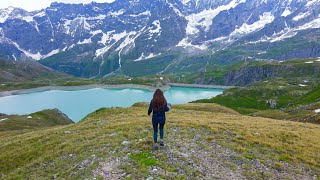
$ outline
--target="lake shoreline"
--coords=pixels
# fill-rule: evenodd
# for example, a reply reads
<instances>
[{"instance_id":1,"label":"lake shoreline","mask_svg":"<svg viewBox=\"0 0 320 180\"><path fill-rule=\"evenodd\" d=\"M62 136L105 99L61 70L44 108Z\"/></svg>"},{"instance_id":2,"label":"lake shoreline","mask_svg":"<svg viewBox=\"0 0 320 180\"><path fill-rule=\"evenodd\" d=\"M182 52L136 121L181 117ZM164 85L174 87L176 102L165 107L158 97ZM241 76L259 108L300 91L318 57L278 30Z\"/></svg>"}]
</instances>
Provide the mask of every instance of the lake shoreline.
<instances>
[{"instance_id":1,"label":"lake shoreline","mask_svg":"<svg viewBox=\"0 0 320 180\"><path fill-rule=\"evenodd\" d=\"M86 85L76 86L46 86L28 89L15 90L5 91L1 91L0 93L0 97L2 97L14 95L27 94L31 93L47 91L54 90L70 91L79 90L85 90L97 88L109 89L124 88L134 88L143 89L151 91L155 91L158 88L162 89L163 90L168 90L172 87L181 87L196 88L217 89L226 89L235 88L232 86L226 86L210 85L190 84L170 83L168 85L160 87L156 87L146 85L134 84L121 84L117 85L97 84Z\"/></svg>"}]
</instances>

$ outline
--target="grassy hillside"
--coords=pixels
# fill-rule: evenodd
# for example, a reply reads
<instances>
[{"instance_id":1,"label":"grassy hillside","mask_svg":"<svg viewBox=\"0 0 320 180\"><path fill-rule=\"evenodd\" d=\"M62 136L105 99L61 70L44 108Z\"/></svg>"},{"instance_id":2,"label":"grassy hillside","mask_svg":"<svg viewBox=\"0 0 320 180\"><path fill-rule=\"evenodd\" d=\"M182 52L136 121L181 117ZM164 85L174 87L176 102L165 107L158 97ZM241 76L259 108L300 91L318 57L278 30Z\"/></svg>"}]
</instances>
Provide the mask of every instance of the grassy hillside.
<instances>
[{"instance_id":1,"label":"grassy hillside","mask_svg":"<svg viewBox=\"0 0 320 180\"><path fill-rule=\"evenodd\" d=\"M151 117L147 115L147 104L140 103L128 108L109 108L97 110L86 117L80 123L52 128L18 135L10 137L0 138L0 179L80 179L94 178L103 179L145 179L149 178L176 179L316 179L320 177L320 142L318 138L320 134L320 125L275 120L266 118L243 116L233 110L214 104L193 104L173 106L172 110L167 115L167 122L165 128L165 147L156 151L152 149L152 134Z\"/></svg>"},{"instance_id":2,"label":"grassy hillside","mask_svg":"<svg viewBox=\"0 0 320 180\"><path fill-rule=\"evenodd\" d=\"M236 61L230 64L208 64L205 69L201 72L195 73L196 72L191 70L187 73L179 74L175 73L176 81L191 83L212 84L216 84L238 86L246 86L252 83L270 78L278 78L291 79L296 78L303 79L301 78L310 79L310 78L319 79L320 77L320 58L307 58L305 59L296 59L284 61L258 60L254 60Z\"/></svg>"},{"instance_id":3,"label":"grassy hillside","mask_svg":"<svg viewBox=\"0 0 320 180\"><path fill-rule=\"evenodd\" d=\"M36 62L32 61L18 61L4 60L0 60L0 82L12 81L16 82L21 81L32 80L40 78L54 78L63 77L64 75L55 71Z\"/></svg>"},{"instance_id":4,"label":"grassy hillside","mask_svg":"<svg viewBox=\"0 0 320 180\"><path fill-rule=\"evenodd\" d=\"M0 138L8 135L8 132L10 135L15 134L20 134L31 131L54 126L61 125L66 125L71 124L74 122L71 120L57 109L48 109L50 110L45 110L27 115L17 116L19 115L0 115Z\"/></svg>"},{"instance_id":5,"label":"grassy hillside","mask_svg":"<svg viewBox=\"0 0 320 180\"><path fill-rule=\"evenodd\" d=\"M320 85L317 78L308 78L272 78L265 81L256 82L245 88L235 88L224 91L224 93L214 98L196 101L202 103L217 103L235 110L243 114L250 114L256 116L261 116L279 119L283 119L303 121L318 123L320 123L320 116L313 111L320 108Z\"/></svg>"}]
</instances>

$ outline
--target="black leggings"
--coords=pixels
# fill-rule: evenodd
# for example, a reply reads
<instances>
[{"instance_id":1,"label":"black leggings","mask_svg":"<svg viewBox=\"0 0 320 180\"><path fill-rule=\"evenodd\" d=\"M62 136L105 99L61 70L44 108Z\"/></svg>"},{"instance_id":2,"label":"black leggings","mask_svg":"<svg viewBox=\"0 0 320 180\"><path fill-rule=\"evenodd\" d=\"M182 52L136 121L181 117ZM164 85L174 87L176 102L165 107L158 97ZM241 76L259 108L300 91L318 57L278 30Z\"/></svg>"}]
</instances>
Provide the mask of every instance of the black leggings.
<instances>
[{"instance_id":1,"label":"black leggings","mask_svg":"<svg viewBox=\"0 0 320 180\"><path fill-rule=\"evenodd\" d=\"M160 132L160 139L163 139L164 133L164 129L165 121L164 123L160 123L152 121L154 122L152 122L154 133L154 142L157 143L158 126L159 126Z\"/></svg>"}]
</instances>

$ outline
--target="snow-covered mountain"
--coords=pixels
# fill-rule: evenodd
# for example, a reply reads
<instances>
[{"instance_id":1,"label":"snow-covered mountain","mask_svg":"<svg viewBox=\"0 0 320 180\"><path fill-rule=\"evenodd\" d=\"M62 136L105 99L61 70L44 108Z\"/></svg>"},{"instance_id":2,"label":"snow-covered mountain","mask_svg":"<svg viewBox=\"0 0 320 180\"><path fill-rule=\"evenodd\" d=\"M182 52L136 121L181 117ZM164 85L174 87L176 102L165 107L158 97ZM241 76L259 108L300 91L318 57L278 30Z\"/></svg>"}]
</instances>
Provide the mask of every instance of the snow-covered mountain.
<instances>
[{"instance_id":1,"label":"snow-covered mountain","mask_svg":"<svg viewBox=\"0 0 320 180\"><path fill-rule=\"evenodd\" d=\"M28 12L22 9L10 8L0 10L0 59L23 60L34 59L54 69L78 76L89 77L101 77L117 73L132 75L150 74L159 73L179 72L205 69L208 64L225 63L243 59L254 58L283 60L292 58L320 56L320 0L188 0L118 0L112 3L70 4L54 3L49 7L40 11Z\"/></svg>"}]
</instances>

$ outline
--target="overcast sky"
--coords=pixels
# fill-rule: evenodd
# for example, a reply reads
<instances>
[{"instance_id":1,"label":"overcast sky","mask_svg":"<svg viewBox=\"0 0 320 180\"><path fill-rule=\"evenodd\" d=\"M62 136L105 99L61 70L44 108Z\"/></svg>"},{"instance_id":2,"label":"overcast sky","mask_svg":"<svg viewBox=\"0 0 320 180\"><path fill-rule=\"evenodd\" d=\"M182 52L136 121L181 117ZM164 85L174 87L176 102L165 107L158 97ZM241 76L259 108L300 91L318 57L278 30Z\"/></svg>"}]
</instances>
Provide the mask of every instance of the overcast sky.
<instances>
[{"instance_id":1,"label":"overcast sky","mask_svg":"<svg viewBox=\"0 0 320 180\"><path fill-rule=\"evenodd\" d=\"M93 1L98 2L109 2L109 3L114 1L116 0L0 0L0 9L5 8L11 6L15 7L19 7L29 11L38 10L48 7L53 2L73 3L89 3Z\"/></svg>"}]
</instances>

